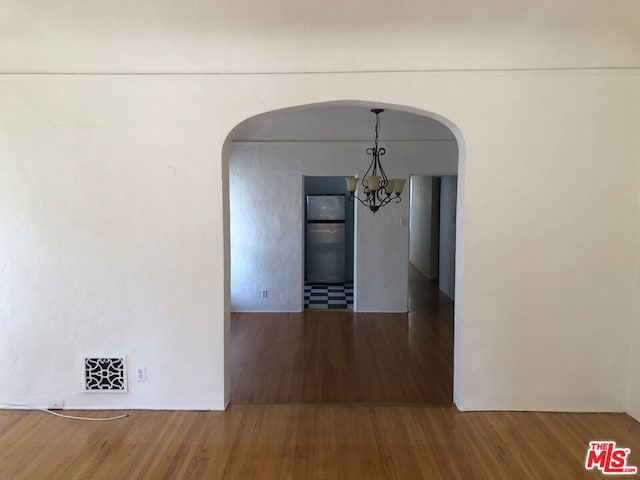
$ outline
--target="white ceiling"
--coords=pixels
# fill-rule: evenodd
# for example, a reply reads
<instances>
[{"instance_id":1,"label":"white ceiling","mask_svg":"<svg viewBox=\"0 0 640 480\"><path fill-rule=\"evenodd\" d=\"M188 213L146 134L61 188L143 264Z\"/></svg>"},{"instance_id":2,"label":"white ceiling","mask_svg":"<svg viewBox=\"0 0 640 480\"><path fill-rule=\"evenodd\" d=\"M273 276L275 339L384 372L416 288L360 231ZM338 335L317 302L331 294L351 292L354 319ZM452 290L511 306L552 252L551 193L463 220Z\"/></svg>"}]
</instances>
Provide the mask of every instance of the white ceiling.
<instances>
[{"instance_id":1,"label":"white ceiling","mask_svg":"<svg viewBox=\"0 0 640 480\"><path fill-rule=\"evenodd\" d=\"M261 115L248 120L236 130L233 141L371 141L374 135L375 115L369 111L374 107L338 106L313 107L308 109L279 111ZM399 140L417 141L422 140L455 140L454 135L445 125L428 117L392 110L385 110L380 116L381 126L380 141Z\"/></svg>"}]
</instances>

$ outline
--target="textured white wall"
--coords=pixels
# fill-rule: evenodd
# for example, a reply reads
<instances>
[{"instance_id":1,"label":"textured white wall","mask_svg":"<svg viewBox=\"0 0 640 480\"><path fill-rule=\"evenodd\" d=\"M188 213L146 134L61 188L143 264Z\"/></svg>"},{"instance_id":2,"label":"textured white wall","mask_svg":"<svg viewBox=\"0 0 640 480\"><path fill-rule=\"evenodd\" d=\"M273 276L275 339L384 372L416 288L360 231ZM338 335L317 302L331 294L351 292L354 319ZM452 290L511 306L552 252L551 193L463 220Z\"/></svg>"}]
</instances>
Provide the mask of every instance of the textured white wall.
<instances>
[{"instance_id":1,"label":"textured white wall","mask_svg":"<svg viewBox=\"0 0 640 480\"><path fill-rule=\"evenodd\" d=\"M412 176L411 181L410 228L409 251L409 261L428 278L431 278L431 249L432 233L431 229L432 217L432 195L433 181L432 177L422 176Z\"/></svg>"},{"instance_id":2,"label":"textured white wall","mask_svg":"<svg viewBox=\"0 0 640 480\"><path fill-rule=\"evenodd\" d=\"M408 249L409 245L408 225L409 203L405 200L399 204L381 209L373 215L359 204L357 216L356 247L354 293L354 310L358 312L406 312L408 308ZM400 226L400 221L405 218L406 226ZM406 174L400 176L406 178Z\"/></svg>"},{"instance_id":3,"label":"textured white wall","mask_svg":"<svg viewBox=\"0 0 640 480\"><path fill-rule=\"evenodd\" d=\"M238 142L230 146L231 264L231 306L234 311L300 311L302 307L302 240L303 197L300 185L302 175L362 175L369 159L364 152L371 142ZM407 260L408 228L400 225L400 219L408 217L408 184L403 203L386 207L374 215L361 207L356 224L357 242L355 265L355 310L363 312L405 312L407 308ZM409 172L433 174L457 173L457 147L455 141L439 142L395 142L388 144L384 162L387 173L393 177L408 178ZM265 192L265 184L274 195L271 201L255 192ZM269 288L268 299L259 298L262 288Z\"/></svg>"},{"instance_id":4,"label":"textured white wall","mask_svg":"<svg viewBox=\"0 0 640 480\"><path fill-rule=\"evenodd\" d=\"M638 185L637 189L638 193L637 215L636 244L635 269L635 297L634 310L630 328L630 333L631 339L629 351L628 383L627 402L627 410L636 420L640 421L640 376L639 372L640 368L640 165L637 165L637 171Z\"/></svg>"},{"instance_id":5,"label":"textured white wall","mask_svg":"<svg viewBox=\"0 0 640 480\"><path fill-rule=\"evenodd\" d=\"M284 312L301 312L303 299L303 286L301 275L303 213L302 206L302 176L300 171L275 168L271 165L258 162L234 162L232 153L229 172L231 244L231 311ZM261 289L268 289L267 299L261 296Z\"/></svg>"},{"instance_id":6,"label":"textured white wall","mask_svg":"<svg viewBox=\"0 0 640 480\"><path fill-rule=\"evenodd\" d=\"M463 134L466 163L459 178L455 377L456 402L462 409L625 410L629 332L632 317L637 196L637 127L640 116L640 76L636 71L483 72L205 76L5 76L0 83L0 270L0 401L34 401L62 397L70 407L222 408L229 396L225 384L225 347L228 331L223 174L221 153L227 132L252 115L292 105L351 98L386 102L437 112L455 123ZM132 385L130 395L88 396L79 393L82 353L113 351L129 354L134 364L148 366L149 382Z\"/></svg>"},{"instance_id":7,"label":"textured white wall","mask_svg":"<svg viewBox=\"0 0 640 480\"><path fill-rule=\"evenodd\" d=\"M455 287L455 250L456 238L455 221L457 198L457 176L444 176L441 178L440 193L440 227L439 231L440 235L439 264L439 279L438 277L439 288L448 296L453 299Z\"/></svg>"},{"instance_id":8,"label":"textured white wall","mask_svg":"<svg viewBox=\"0 0 640 480\"><path fill-rule=\"evenodd\" d=\"M210 131L224 132L226 126L204 106L198 106L199 93L177 86L172 79L135 79L3 78L0 88L0 271L0 401L46 404L48 399L64 399L70 407L219 408L223 405L224 299L221 170L219 159L224 133L211 138ZM82 394L82 354L127 354L130 367L147 366L147 383L130 382L130 394Z\"/></svg>"}]
</instances>

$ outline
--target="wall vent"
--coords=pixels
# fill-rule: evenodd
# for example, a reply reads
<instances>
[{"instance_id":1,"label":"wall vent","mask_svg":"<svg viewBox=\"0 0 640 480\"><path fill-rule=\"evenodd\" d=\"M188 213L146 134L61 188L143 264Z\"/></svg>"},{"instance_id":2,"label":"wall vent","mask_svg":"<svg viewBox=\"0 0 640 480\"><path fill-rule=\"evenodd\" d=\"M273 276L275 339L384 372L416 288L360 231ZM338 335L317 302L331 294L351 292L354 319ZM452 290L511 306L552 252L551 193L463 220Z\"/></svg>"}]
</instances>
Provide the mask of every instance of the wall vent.
<instances>
[{"instance_id":1,"label":"wall vent","mask_svg":"<svg viewBox=\"0 0 640 480\"><path fill-rule=\"evenodd\" d=\"M126 356L114 355L106 355L108 356L92 357L87 356L83 357L84 363L84 391L95 393L126 393L128 390L126 360Z\"/></svg>"}]
</instances>

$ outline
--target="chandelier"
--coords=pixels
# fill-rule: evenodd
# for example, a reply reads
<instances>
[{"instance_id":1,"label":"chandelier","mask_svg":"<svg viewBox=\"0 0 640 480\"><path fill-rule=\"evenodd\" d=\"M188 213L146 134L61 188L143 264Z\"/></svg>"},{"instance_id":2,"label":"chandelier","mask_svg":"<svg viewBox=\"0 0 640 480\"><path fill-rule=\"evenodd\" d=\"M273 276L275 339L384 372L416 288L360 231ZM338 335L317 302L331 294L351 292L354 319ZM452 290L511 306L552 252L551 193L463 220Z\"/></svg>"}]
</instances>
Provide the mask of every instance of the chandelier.
<instances>
[{"instance_id":1,"label":"chandelier","mask_svg":"<svg viewBox=\"0 0 640 480\"><path fill-rule=\"evenodd\" d=\"M378 143L380 127L380 120L379 116L385 109L370 109L376 115L374 147L370 147L365 150L366 154L372 156L371 163L362 178L362 198L355 194L358 184L358 177L345 177L350 199L356 199L362 204L370 209L373 213L377 212L380 208L392 202L397 203L401 202L401 195L406 179L389 179L386 174L382 166L381 160L381 156L385 155L386 151L384 147L378 147Z\"/></svg>"}]
</instances>

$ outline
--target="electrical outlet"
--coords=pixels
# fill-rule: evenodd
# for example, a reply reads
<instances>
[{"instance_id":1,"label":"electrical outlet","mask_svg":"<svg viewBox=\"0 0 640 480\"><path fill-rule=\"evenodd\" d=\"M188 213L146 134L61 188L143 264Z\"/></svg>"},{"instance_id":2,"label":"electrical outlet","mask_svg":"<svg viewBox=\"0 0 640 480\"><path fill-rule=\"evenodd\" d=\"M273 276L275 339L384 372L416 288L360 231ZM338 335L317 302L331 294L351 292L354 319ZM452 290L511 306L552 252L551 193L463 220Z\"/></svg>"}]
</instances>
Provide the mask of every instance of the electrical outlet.
<instances>
[{"instance_id":1,"label":"electrical outlet","mask_svg":"<svg viewBox=\"0 0 640 480\"><path fill-rule=\"evenodd\" d=\"M47 409L50 410L60 410L64 408L64 401L62 400L49 400Z\"/></svg>"},{"instance_id":2,"label":"electrical outlet","mask_svg":"<svg viewBox=\"0 0 640 480\"><path fill-rule=\"evenodd\" d=\"M146 367L138 367L135 369L136 379L139 382L145 382L146 380Z\"/></svg>"},{"instance_id":3,"label":"electrical outlet","mask_svg":"<svg viewBox=\"0 0 640 480\"><path fill-rule=\"evenodd\" d=\"M267 289L263 289L262 291L261 289L261 294L262 298L267 298L268 296L268 291Z\"/></svg>"}]
</instances>

